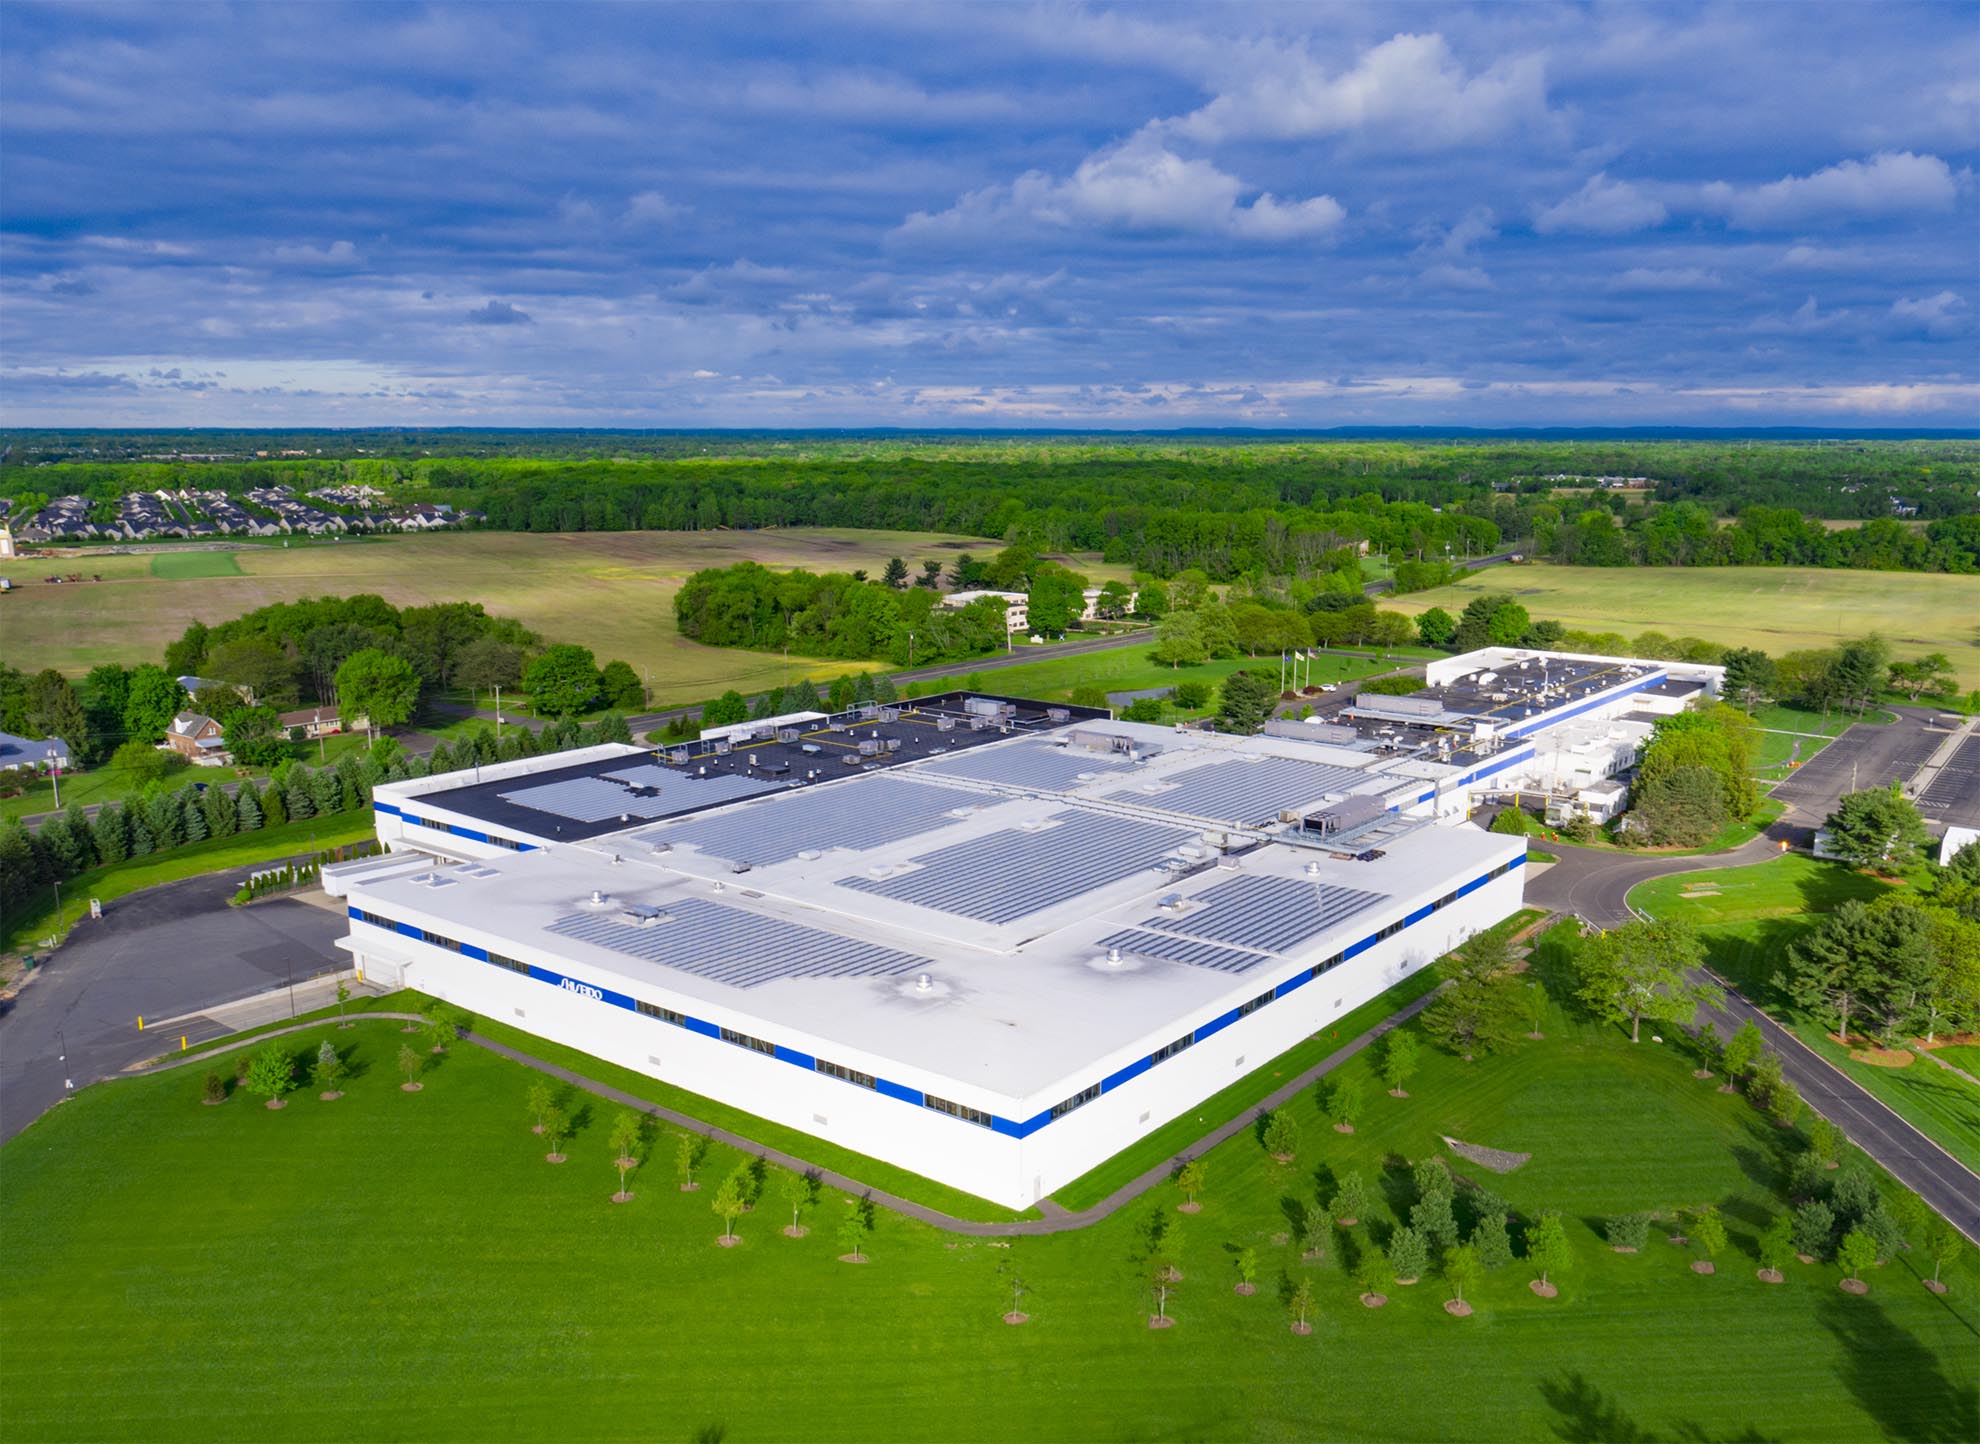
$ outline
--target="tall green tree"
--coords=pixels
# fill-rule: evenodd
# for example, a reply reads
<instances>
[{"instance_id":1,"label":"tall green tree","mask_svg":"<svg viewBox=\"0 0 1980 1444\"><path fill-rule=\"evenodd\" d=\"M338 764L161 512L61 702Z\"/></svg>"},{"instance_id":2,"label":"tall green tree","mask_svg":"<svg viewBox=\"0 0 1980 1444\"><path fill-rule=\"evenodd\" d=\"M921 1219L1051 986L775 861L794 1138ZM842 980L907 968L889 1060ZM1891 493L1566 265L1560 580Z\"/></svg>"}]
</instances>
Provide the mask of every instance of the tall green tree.
<instances>
[{"instance_id":1,"label":"tall green tree","mask_svg":"<svg viewBox=\"0 0 1980 1444\"><path fill-rule=\"evenodd\" d=\"M1847 794L1825 821L1829 851L1858 869L1902 870L1915 862L1929 836L1916 805L1903 795L1900 785L1894 781L1889 786Z\"/></svg>"},{"instance_id":2,"label":"tall green tree","mask_svg":"<svg viewBox=\"0 0 1980 1444\"><path fill-rule=\"evenodd\" d=\"M1676 921L1631 922L1586 942L1576 952L1572 962L1578 978L1577 997L1601 1018L1630 1025L1632 1042L1640 1041L1641 1022L1646 1018L1678 1024L1688 1023L1701 1005L1719 1006L1724 994L1712 984L1695 981L1688 975L1704 963L1704 948L1690 928Z\"/></svg>"},{"instance_id":3,"label":"tall green tree","mask_svg":"<svg viewBox=\"0 0 1980 1444\"><path fill-rule=\"evenodd\" d=\"M1277 689L1273 680L1261 674L1241 670L1228 676L1220 688L1218 722L1220 729L1241 735L1256 734L1270 715L1277 701Z\"/></svg>"},{"instance_id":4,"label":"tall green tree","mask_svg":"<svg viewBox=\"0 0 1980 1444\"><path fill-rule=\"evenodd\" d=\"M1525 1236L1526 1256L1529 1265L1537 1271L1541 1285L1550 1285L1550 1274L1566 1270L1571 1263L1572 1255L1560 1214L1552 1212L1540 1214Z\"/></svg>"},{"instance_id":5,"label":"tall green tree","mask_svg":"<svg viewBox=\"0 0 1980 1444\"><path fill-rule=\"evenodd\" d=\"M557 644L547 648L526 667L523 682L535 711L540 716L571 716L589 710L598 700L601 683L599 670L590 649L574 644Z\"/></svg>"},{"instance_id":6,"label":"tall green tree","mask_svg":"<svg viewBox=\"0 0 1980 1444\"><path fill-rule=\"evenodd\" d=\"M348 722L362 717L375 742L381 728L400 725L410 719L418 704L421 689L418 674L405 659L378 649L363 649L349 656L337 671L335 681L340 712Z\"/></svg>"}]
</instances>

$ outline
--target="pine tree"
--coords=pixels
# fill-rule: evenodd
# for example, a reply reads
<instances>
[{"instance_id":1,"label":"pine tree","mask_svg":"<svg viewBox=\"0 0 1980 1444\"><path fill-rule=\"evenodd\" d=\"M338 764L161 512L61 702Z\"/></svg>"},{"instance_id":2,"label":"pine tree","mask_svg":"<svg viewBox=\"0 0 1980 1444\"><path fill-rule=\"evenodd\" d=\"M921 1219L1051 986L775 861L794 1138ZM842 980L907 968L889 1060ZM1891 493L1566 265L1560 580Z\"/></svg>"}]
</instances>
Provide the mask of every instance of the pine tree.
<instances>
[{"instance_id":1,"label":"pine tree","mask_svg":"<svg viewBox=\"0 0 1980 1444\"><path fill-rule=\"evenodd\" d=\"M280 787L271 782L260 798L260 804L264 819L264 825L271 828L285 825L289 819L285 796Z\"/></svg>"},{"instance_id":2,"label":"pine tree","mask_svg":"<svg viewBox=\"0 0 1980 1444\"><path fill-rule=\"evenodd\" d=\"M107 803L98 812L92 824L94 849L99 860L105 864L120 862L129 857L130 839L123 809Z\"/></svg>"},{"instance_id":3,"label":"pine tree","mask_svg":"<svg viewBox=\"0 0 1980 1444\"><path fill-rule=\"evenodd\" d=\"M1507 1226L1507 1218L1505 1212L1496 1210L1482 1216L1474 1228L1469 1242L1476 1250L1481 1263L1487 1268L1497 1268L1511 1261L1513 1254Z\"/></svg>"},{"instance_id":4,"label":"pine tree","mask_svg":"<svg viewBox=\"0 0 1980 1444\"><path fill-rule=\"evenodd\" d=\"M248 832L261 829L265 822L258 790L251 781L241 787L235 797L238 832Z\"/></svg>"},{"instance_id":5,"label":"pine tree","mask_svg":"<svg viewBox=\"0 0 1980 1444\"><path fill-rule=\"evenodd\" d=\"M78 848L78 872L97 865L98 860L95 839L83 805L77 801L71 801L63 815Z\"/></svg>"},{"instance_id":6,"label":"pine tree","mask_svg":"<svg viewBox=\"0 0 1980 1444\"><path fill-rule=\"evenodd\" d=\"M305 767L292 768L284 782L282 790L286 813L291 820L300 821L311 819L317 814L308 785L308 771Z\"/></svg>"},{"instance_id":7,"label":"pine tree","mask_svg":"<svg viewBox=\"0 0 1980 1444\"><path fill-rule=\"evenodd\" d=\"M181 809L185 833L185 839L189 844L205 840L209 835L209 829L203 802L195 795L194 799L182 804Z\"/></svg>"},{"instance_id":8,"label":"pine tree","mask_svg":"<svg viewBox=\"0 0 1980 1444\"><path fill-rule=\"evenodd\" d=\"M1387 1253L1389 1266L1398 1283L1413 1282L1421 1278L1427 1270L1429 1262L1428 1249L1422 1236L1409 1227L1395 1229Z\"/></svg>"},{"instance_id":9,"label":"pine tree","mask_svg":"<svg viewBox=\"0 0 1980 1444\"><path fill-rule=\"evenodd\" d=\"M238 829L238 803L236 797L220 787L215 786L210 788L201 798L209 835L215 837L233 836Z\"/></svg>"}]
</instances>

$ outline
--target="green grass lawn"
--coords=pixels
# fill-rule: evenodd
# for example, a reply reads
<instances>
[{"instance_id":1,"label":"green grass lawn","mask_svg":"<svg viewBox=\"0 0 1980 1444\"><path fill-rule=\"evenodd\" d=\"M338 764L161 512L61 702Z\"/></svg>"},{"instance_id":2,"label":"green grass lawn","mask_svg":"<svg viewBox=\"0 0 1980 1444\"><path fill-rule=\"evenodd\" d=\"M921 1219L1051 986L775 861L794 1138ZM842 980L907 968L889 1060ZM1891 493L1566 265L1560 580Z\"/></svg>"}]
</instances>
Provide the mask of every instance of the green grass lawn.
<instances>
[{"instance_id":1,"label":"green grass lawn","mask_svg":"<svg viewBox=\"0 0 1980 1444\"><path fill-rule=\"evenodd\" d=\"M1785 1139L1741 1101L1691 1079L1679 1054L1558 1016L1545 1039L1474 1066L1432 1052L1404 1101L1374 1089L1358 1134L1332 1133L1307 1095L1295 1106L1305 1142L1293 1166L1273 1164L1248 1133L1210 1154L1203 1212L1186 1221L1172 1331L1153 1333L1135 1235L1172 1189L1088 1230L993 1247L881 1213L863 1267L838 1263L838 1199L810 1210L811 1236L788 1240L775 1183L726 1251L708 1201L737 1155L714 1149L695 1195L675 1188L671 1138L652 1142L629 1204L613 1206L607 1108L591 1103L560 1167L527 1130L524 1069L465 1045L438 1062L418 1095L397 1088L398 1031L379 1022L284 1039L299 1055L326 1037L351 1050L358 1073L335 1104L303 1092L277 1113L244 1096L201 1108L201 1066L84 1090L0 1150L0 1209L14 1223L0 1276L0 1381L11 1439L239 1438L1254 1439L1972 1438L1979 1427L1972 1384L1980 1273L1970 1252L1953 1266L1946 1299L1922 1290L1908 1256L1875 1273L1867 1299L1842 1295L1833 1265L1806 1266L1772 1289L1751 1278L1750 1240L1769 1214ZM1557 1301L1535 1299L1516 1263L1474 1291L1475 1318L1446 1317L1433 1279L1366 1311L1343 1263L1386 1234L1402 1198L1395 1161L1442 1151L1442 1135L1534 1154L1518 1172L1488 1179L1520 1215L1562 1210L1576 1251ZM1699 1278L1661 1237L1634 1258L1602 1250L1587 1221L1634 1208L1678 1209L1712 1201L1725 1209L1735 1240L1716 1278ZM1346 1168L1363 1171L1377 1200L1316 1264L1302 1260L1285 1212ZM1291 1336L1280 1290L1305 1276L1319 1300L1313 1337ZM1235 1295L1234 1253L1258 1251L1260 1293ZM1002 1325L1015 1272L1030 1324Z\"/></svg>"},{"instance_id":2,"label":"green grass lawn","mask_svg":"<svg viewBox=\"0 0 1980 1444\"><path fill-rule=\"evenodd\" d=\"M85 872L61 884L62 908L59 930L64 931L87 914L91 897L106 903L145 888L201 874L366 840L375 834L372 814L368 809L195 843ZM44 901L9 916L0 938L0 951L19 949L39 950L45 938L57 929L53 887Z\"/></svg>"},{"instance_id":3,"label":"green grass lawn","mask_svg":"<svg viewBox=\"0 0 1980 1444\"><path fill-rule=\"evenodd\" d=\"M228 551L153 552L150 561L150 575L161 579L176 580L239 576L243 574L234 554Z\"/></svg>"},{"instance_id":4,"label":"green grass lawn","mask_svg":"<svg viewBox=\"0 0 1980 1444\"><path fill-rule=\"evenodd\" d=\"M1829 744L1831 739L1801 735L1775 730L1764 730L1758 733L1760 744L1753 766L1753 775L1764 780L1778 782L1795 770L1790 764L1805 765Z\"/></svg>"},{"instance_id":5,"label":"green grass lawn","mask_svg":"<svg viewBox=\"0 0 1980 1444\"><path fill-rule=\"evenodd\" d=\"M1980 1077L1980 1044L1963 1044L1940 1047L1934 1050L1934 1055L1976 1077Z\"/></svg>"},{"instance_id":6,"label":"green grass lawn","mask_svg":"<svg viewBox=\"0 0 1980 1444\"><path fill-rule=\"evenodd\" d=\"M1196 681L1215 687L1233 672L1249 669L1277 676L1280 664L1277 656L1213 660L1199 665L1173 668L1152 661L1153 643L1079 655L1052 657L983 673L985 688L997 693L1053 701L1068 701L1074 688L1091 685L1110 692L1174 686L1181 682ZM1409 657L1374 662L1355 657L1326 654L1310 665L1313 685L1359 679L1409 664Z\"/></svg>"},{"instance_id":7,"label":"green grass lawn","mask_svg":"<svg viewBox=\"0 0 1980 1444\"><path fill-rule=\"evenodd\" d=\"M1698 927L1713 968L1795 1033L1804 1042L1968 1166L1980 1170L1980 1089L1922 1059L1899 1069L1854 1060L1821 1023L1801 1010L1771 982L1795 939L1816 925L1818 916L1849 899L1867 900L1891 886L1837 864L1792 854L1754 867L1661 878L1632 889L1630 903L1657 918L1681 918Z\"/></svg>"},{"instance_id":8,"label":"green grass lawn","mask_svg":"<svg viewBox=\"0 0 1980 1444\"><path fill-rule=\"evenodd\" d=\"M1770 704L1757 709L1751 714L1757 726L1768 730L1820 735L1832 738L1839 735L1850 726L1860 722L1870 725L1883 725L1896 721L1895 714L1881 710L1872 710L1860 716L1841 712L1824 713L1782 704Z\"/></svg>"}]
</instances>

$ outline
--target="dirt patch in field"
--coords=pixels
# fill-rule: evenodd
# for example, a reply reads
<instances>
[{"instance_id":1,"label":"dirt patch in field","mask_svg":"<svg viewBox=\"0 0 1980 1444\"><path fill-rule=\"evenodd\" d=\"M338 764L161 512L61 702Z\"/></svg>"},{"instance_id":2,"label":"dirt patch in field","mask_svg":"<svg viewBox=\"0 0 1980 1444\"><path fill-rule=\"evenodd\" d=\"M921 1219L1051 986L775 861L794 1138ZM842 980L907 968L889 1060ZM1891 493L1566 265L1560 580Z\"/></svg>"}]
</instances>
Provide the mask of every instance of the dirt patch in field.
<instances>
[{"instance_id":1,"label":"dirt patch in field","mask_svg":"<svg viewBox=\"0 0 1980 1444\"><path fill-rule=\"evenodd\" d=\"M1445 1136L1442 1141L1457 1155L1479 1166L1500 1174L1511 1173L1531 1160L1532 1154L1495 1149L1461 1142Z\"/></svg>"}]
</instances>

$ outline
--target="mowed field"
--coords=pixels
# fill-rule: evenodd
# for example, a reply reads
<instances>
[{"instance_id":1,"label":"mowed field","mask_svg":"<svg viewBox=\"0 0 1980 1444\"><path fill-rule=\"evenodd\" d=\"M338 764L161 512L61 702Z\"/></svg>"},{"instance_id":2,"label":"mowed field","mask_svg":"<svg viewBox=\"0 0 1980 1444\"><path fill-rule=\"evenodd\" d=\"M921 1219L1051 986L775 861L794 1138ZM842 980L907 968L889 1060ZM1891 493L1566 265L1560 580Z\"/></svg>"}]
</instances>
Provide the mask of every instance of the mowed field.
<instances>
[{"instance_id":1,"label":"mowed field","mask_svg":"<svg viewBox=\"0 0 1980 1444\"><path fill-rule=\"evenodd\" d=\"M747 689L784 683L787 669L780 656L701 647L678 636L672 602L683 579L695 570L749 560L816 571L866 569L877 578L890 556L900 555L917 575L923 560L951 561L962 551L985 557L1001 547L998 541L922 533L821 529L755 531L531 534L488 532L245 548L234 552L180 552L15 562L16 590L0 600L0 650L11 665L30 670L51 666L76 677L98 663L153 661L194 619L216 624L272 602L329 594L376 593L399 605L468 600L521 621L549 640L582 642L604 659L623 658L649 678L655 704L698 700L730 686ZM858 665L793 658L788 676L829 677ZM76 569L104 580L52 586L43 576Z\"/></svg>"},{"instance_id":2,"label":"mowed field","mask_svg":"<svg viewBox=\"0 0 1980 1444\"><path fill-rule=\"evenodd\" d=\"M1727 645L1757 647L1772 654L1823 646L1871 631L1882 634L1901 657L1943 650L1951 660L1965 688L1980 687L1980 577L1776 567L1722 568L1579 568L1536 563L1490 568L1450 586L1387 600L1383 604L1414 615L1438 605L1454 613L1482 591L1511 591L1536 619L1556 619L1571 628L1637 634L1645 630L1702 637Z\"/></svg>"},{"instance_id":3,"label":"mowed field","mask_svg":"<svg viewBox=\"0 0 1980 1444\"><path fill-rule=\"evenodd\" d=\"M649 1138L626 1206L612 1205L611 1108L593 1097L568 1100L581 1125L554 1168L528 1130L525 1069L463 1042L432 1063L422 1093L398 1089L396 1024L316 1028L283 1041L306 1057L326 1038L351 1056L346 1098L326 1104L305 1088L279 1113L242 1094L213 1109L198 1103L204 1066L85 1089L0 1151L0 1209L19 1226L0 1265L0 1377L11 1439L438 1438L1541 1440L1975 1438L1976 1269L1969 1249L1951 1265L1943 1299L1921 1287L1918 1249L1870 1272L1869 1297L1842 1294L1835 1264L1796 1265L1782 1287L1754 1279L1753 1239L1780 1206L1777 1184L1802 1139L1690 1074L1692 1058L1552 1009L1543 1038L1473 1065L1431 1049L1405 1100L1384 1094L1365 1057L1346 1065L1368 1100L1356 1134L1335 1133L1310 1090L1289 1106L1302 1134L1293 1164L1274 1163L1249 1130L1209 1152L1203 1210L1184 1223L1169 1331L1155 1331L1140 1229L1180 1200L1167 1186L1094 1227L999 1247L879 1211L862 1267L839 1262L845 1201L828 1193L807 1214L810 1236L791 1240L776 1176L728 1250L709 1201L740 1155L712 1148L696 1194L677 1189L671 1137ZM1371 1310L1358 1302L1357 1263L1386 1240L1411 1201L1405 1162L1436 1155L1503 1196L1520 1220L1560 1209L1574 1252L1554 1301L1534 1297L1521 1262L1496 1270L1471 1293L1475 1317L1450 1318L1435 1274ZM1329 1231L1309 1259L1294 1220L1349 1169L1371 1185L1358 1225ZM1712 1278L1689 1270L1697 1251L1668 1244L1675 1210L1719 1205L1733 1237ZM1623 1257L1601 1246L1599 1220L1636 1208L1663 1211L1644 1253ZM1512 1174L1487 1174L1445 1151L1446 1137L1532 1155ZM1302 1280L1315 1294L1312 1337L1293 1336L1284 1297ZM1237 1295L1237 1257L1248 1248L1258 1264L1258 1293ZM1031 1321L1016 1329L999 1322L1015 1296Z\"/></svg>"}]
</instances>

